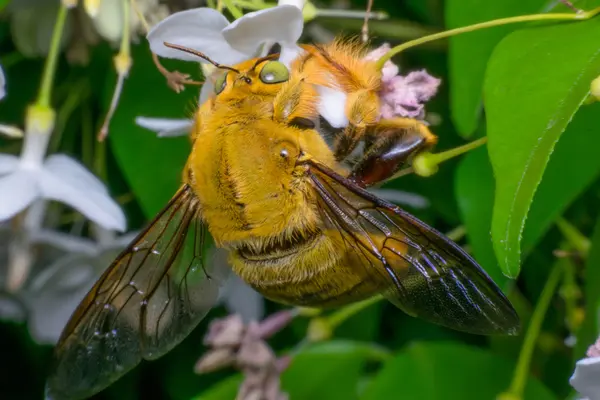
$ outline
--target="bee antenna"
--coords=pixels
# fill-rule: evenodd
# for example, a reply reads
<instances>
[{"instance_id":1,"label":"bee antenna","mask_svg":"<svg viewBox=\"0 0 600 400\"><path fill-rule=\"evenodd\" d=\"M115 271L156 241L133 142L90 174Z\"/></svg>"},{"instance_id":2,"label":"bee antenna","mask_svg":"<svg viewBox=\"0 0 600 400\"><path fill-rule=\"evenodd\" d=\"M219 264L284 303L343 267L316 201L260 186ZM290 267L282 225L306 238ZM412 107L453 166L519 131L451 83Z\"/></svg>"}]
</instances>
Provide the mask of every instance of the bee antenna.
<instances>
[{"instance_id":1,"label":"bee antenna","mask_svg":"<svg viewBox=\"0 0 600 400\"><path fill-rule=\"evenodd\" d=\"M162 43L167 47L182 51L191 54L195 55L207 61L216 67L216 68L229 70L241 75L240 71L232 67L217 63L201 52L184 46L179 45L166 42Z\"/></svg>"}]
</instances>

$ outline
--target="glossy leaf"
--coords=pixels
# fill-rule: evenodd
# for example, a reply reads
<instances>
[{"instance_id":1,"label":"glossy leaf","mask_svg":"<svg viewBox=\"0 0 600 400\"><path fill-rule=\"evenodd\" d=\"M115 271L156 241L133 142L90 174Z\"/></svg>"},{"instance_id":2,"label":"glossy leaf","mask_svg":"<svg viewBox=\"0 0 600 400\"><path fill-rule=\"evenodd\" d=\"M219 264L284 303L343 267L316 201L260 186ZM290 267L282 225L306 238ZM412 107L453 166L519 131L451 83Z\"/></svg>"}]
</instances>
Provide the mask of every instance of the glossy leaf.
<instances>
[{"instance_id":1,"label":"glossy leaf","mask_svg":"<svg viewBox=\"0 0 600 400\"><path fill-rule=\"evenodd\" d=\"M597 43L589 38L600 35L600 19L525 29L510 34L496 48L489 63L484 86L484 94L487 119L488 147L496 181L495 201L492 222L492 237L497 258L504 273L512 277L518 275L521 258L521 237L530 206L555 144L586 96L592 79L600 74L600 54ZM563 63L556 63L556 60L569 60Z\"/></svg>"},{"instance_id":2,"label":"glossy leaf","mask_svg":"<svg viewBox=\"0 0 600 400\"><path fill-rule=\"evenodd\" d=\"M367 358L378 358L385 356L385 352L369 344L358 342L339 340L335 340L313 345L294 356L290 365L282 374L282 391L286 392L292 399L307 399L314 398L351 400L356 398L362 365ZM240 374L235 374L212 387L194 398L194 400L209 400L234 399L243 378Z\"/></svg>"},{"instance_id":3,"label":"glossy leaf","mask_svg":"<svg viewBox=\"0 0 600 400\"><path fill-rule=\"evenodd\" d=\"M475 131L478 124L482 108L483 86L484 76L487 62L494 48L505 35L523 26L512 24L455 36L449 39L449 59L451 116L458 132L464 137L470 137ZM445 19L447 29L462 27L490 20L539 12L547 0L512 0L492 1L470 0L447 0L445 4Z\"/></svg>"},{"instance_id":4,"label":"glossy leaf","mask_svg":"<svg viewBox=\"0 0 600 400\"><path fill-rule=\"evenodd\" d=\"M597 179L600 174L600 158L598 154L600 143L597 126L600 114L600 102L581 107L559 140L549 161L538 189L534 197L523 234L522 244L524 256L528 254L557 219L572 202Z\"/></svg>"},{"instance_id":5,"label":"glossy leaf","mask_svg":"<svg viewBox=\"0 0 600 400\"><path fill-rule=\"evenodd\" d=\"M466 235L474 257L478 262L501 288L506 289L509 281L500 269L493 248L491 236L491 218L494 198L495 182L491 165L485 148L479 148L466 156L460 163L457 170L455 180L455 190L461 216L466 229Z\"/></svg>"},{"instance_id":6,"label":"glossy leaf","mask_svg":"<svg viewBox=\"0 0 600 400\"><path fill-rule=\"evenodd\" d=\"M115 156L146 216L151 218L165 205L180 185L183 166L189 152L189 143L187 137L169 138L158 138L155 133L135 125L135 117L140 116L175 118L189 118L189 106L193 104L198 91L192 87L178 95L167 87L165 79L156 69L146 46L134 46L132 55L134 60L129 76L125 81L122 97L110 127L109 140ZM116 77L112 73L107 80L107 86L112 90ZM110 101L111 91L107 91L106 104ZM187 65L183 63L176 66L180 70ZM193 66L189 62L188 69Z\"/></svg>"},{"instance_id":7,"label":"glossy leaf","mask_svg":"<svg viewBox=\"0 0 600 400\"><path fill-rule=\"evenodd\" d=\"M243 381L243 376L238 373L219 382L210 387L210 388L199 395L193 398L193 400L212 400L235 399L238 391L239 387Z\"/></svg>"},{"instance_id":8,"label":"glossy leaf","mask_svg":"<svg viewBox=\"0 0 600 400\"><path fill-rule=\"evenodd\" d=\"M414 399L441 400L453 399L470 400L493 399L508 388L515 366L513 362L484 350L459 344L441 343L418 343L410 347L385 364L367 388L361 400L397 399L410 400ZM545 400L556 399L550 391L534 378L528 378L524 400Z\"/></svg>"},{"instance_id":9,"label":"glossy leaf","mask_svg":"<svg viewBox=\"0 0 600 400\"><path fill-rule=\"evenodd\" d=\"M309 399L313 398L350 400L358 398L357 390L362 368L364 362L374 349L371 345L358 342L335 340L314 345L303 351L293 358L290 366L282 375L282 389L289 394L291 399Z\"/></svg>"}]
</instances>

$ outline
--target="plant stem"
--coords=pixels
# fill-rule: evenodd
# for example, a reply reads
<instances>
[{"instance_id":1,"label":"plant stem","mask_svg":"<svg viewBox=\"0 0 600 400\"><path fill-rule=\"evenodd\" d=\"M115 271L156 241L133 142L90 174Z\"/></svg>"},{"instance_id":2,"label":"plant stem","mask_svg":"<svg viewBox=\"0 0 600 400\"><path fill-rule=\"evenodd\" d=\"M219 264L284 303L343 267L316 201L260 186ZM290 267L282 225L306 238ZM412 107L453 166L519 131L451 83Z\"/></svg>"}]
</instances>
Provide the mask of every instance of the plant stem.
<instances>
[{"instance_id":1,"label":"plant stem","mask_svg":"<svg viewBox=\"0 0 600 400\"><path fill-rule=\"evenodd\" d=\"M590 11L581 13L564 13L536 14L512 17L498 19L458 28L453 29L430 35L401 44L393 48L377 61L377 66L380 70L385 63L394 56L407 49L432 41L453 36L460 34L493 27L516 23L539 21L555 21L584 20L589 19L600 13L600 6Z\"/></svg>"},{"instance_id":2,"label":"plant stem","mask_svg":"<svg viewBox=\"0 0 600 400\"><path fill-rule=\"evenodd\" d=\"M266 3L259 1L237 0L233 0L233 4L236 6L249 10L260 10L269 8L273 7L277 5L276 3Z\"/></svg>"},{"instance_id":3,"label":"plant stem","mask_svg":"<svg viewBox=\"0 0 600 400\"><path fill-rule=\"evenodd\" d=\"M560 217L556 222L557 226L569 244L585 258L586 258L589 252L591 245L590 240L584 235L574 226L564 218Z\"/></svg>"},{"instance_id":4,"label":"plant stem","mask_svg":"<svg viewBox=\"0 0 600 400\"><path fill-rule=\"evenodd\" d=\"M356 10L325 9L319 9L316 16L318 17L331 18L361 19L367 18L380 20L387 19L388 15L384 12L376 12L368 11L368 12Z\"/></svg>"},{"instance_id":5,"label":"plant stem","mask_svg":"<svg viewBox=\"0 0 600 400\"><path fill-rule=\"evenodd\" d=\"M58 12L52 35L49 51L46 60L43 72L42 80L37 100L36 101L36 105L44 107L49 107L54 77L58 58L60 50L60 44L68 10L61 2Z\"/></svg>"},{"instance_id":6,"label":"plant stem","mask_svg":"<svg viewBox=\"0 0 600 400\"><path fill-rule=\"evenodd\" d=\"M383 300L383 296L378 295L362 301L348 305L349 306L344 307L328 316L327 320L331 329L333 330L339 326L343 322L364 309L382 300Z\"/></svg>"},{"instance_id":7,"label":"plant stem","mask_svg":"<svg viewBox=\"0 0 600 400\"><path fill-rule=\"evenodd\" d=\"M447 233L446 232L446 236L450 239L454 241L457 241L463 238L466 234L466 228L464 225L460 225L458 226Z\"/></svg>"},{"instance_id":8,"label":"plant stem","mask_svg":"<svg viewBox=\"0 0 600 400\"><path fill-rule=\"evenodd\" d=\"M558 260L552 269L536 305L530 321L519 357L513 380L508 390L506 398L522 399L525 386L529 373L530 363L541 328L545 316L551 301L557 289L563 271L562 260Z\"/></svg>"},{"instance_id":9,"label":"plant stem","mask_svg":"<svg viewBox=\"0 0 600 400\"><path fill-rule=\"evenodd\" d=\"M125 79L128 75L132 65L133 61L131 57L130 30L130 10L131 6L135 0L123 0L123 15L124 21L123 32L121 40L119 52L114 58L114 63L117 74L117 80L109 108L99 131L97 138L99 142L103 142L108 134L110 123L118 105L124 84Z\"/></svg>"},{"instance_id":10,"label":"plant stem","mask_svg":"<svg viewBox=\"0 0 600 400\"><path fill-rule=\"evenodd\" d=\"M570 258L566 257L564 259L564 271L563 280L560 291L561 296L565 304L565 320L567 327L572 335L576 333L582 321L579 316L581 315L578 311L578 301L581 296L581 291L577 283L576 276L575 266L573 262Z\"/></svg>"},{"instance_id":11,"label":"plant stem","mask_svg":"<svg viewBox=\"0 0 600 400\"><path fill-rule=\"evenodd\" d=\"M233 0L222 0L224 5L229 11L235 19L241 18L243 15L242 11L235 5Z\"/></svg>"},{"instance_id":12,"label":"plant stem","mask_svg":"<svg viewBox=\"0 0 600 400\"><path fill-rule=\"evenodd\" d=\"M483 137L473 141L461 146L456 147L446 151L439 153L435 153L430 155L430 160L438 164L463 154L467 152L475 149L483 145L487 142L487 137Z\"/></svg>"}]
</instances>

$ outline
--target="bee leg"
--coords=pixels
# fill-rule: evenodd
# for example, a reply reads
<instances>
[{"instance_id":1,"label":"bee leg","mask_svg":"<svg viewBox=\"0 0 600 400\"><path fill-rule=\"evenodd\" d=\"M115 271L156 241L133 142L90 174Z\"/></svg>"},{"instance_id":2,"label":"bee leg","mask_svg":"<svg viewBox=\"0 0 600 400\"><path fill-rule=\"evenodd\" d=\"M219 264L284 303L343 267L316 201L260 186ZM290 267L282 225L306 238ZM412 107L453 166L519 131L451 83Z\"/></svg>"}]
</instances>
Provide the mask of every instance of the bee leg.
<instances>
[{"instance_id":1,"label":"bee leg","mask_svg":"<svg viewBox=\"0 0 600 400\"><path fill-rule=\"evenodd\" d=\"M431 133L427 126L418 120L407 118L395 118L393 119L383 120L378 123L367 128L364 139L365 145L364 153L354 166L348 178L362 187L367 187L382 181L392 176L416 154L433 146L437 141L437 137Z\"/></svg>"}]
</instances>

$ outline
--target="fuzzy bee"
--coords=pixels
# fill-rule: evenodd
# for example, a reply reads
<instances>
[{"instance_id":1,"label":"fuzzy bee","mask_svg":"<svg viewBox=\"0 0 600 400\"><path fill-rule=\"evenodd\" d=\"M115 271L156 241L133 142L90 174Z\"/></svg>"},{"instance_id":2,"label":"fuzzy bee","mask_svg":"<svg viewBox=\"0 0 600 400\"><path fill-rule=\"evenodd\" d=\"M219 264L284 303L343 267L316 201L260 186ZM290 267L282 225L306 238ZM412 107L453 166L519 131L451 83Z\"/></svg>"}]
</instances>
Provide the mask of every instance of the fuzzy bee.
<instances>
[{"instance_id":1,"label":"fuzzy bee","mask_svg":"<svg viewBox=\"0 0 600 400\"><path fill-rule=\"evenodd\" d=\"M65 328L56 349L56 364L47 388L50 399L89 397L112 383L144 359L157 359L179 343L199 322L214 305L226 276L232 271L267 298L286 304L319 307L336 307L381 294L406 313L451 328L476 334L514 334L519 328L519 318L507 299L477 263L455 243L398 207L369 193L365 188L389 179L418 153L435 145L436 137L419 121L404 118L380 119L381 74L373 62L364 59L364 49L352 43L338 41L324 46L304 46L304 52L287 68L275 55L249 60L233 67L214 64L222 70L212 96L198 108L192 133L192 149L183 172L182 185L174 197L138 237L117 257L83 300ZM213 263L206 253L212 245L229 253L229 265Z\"/></svg>"}]
</instances>

